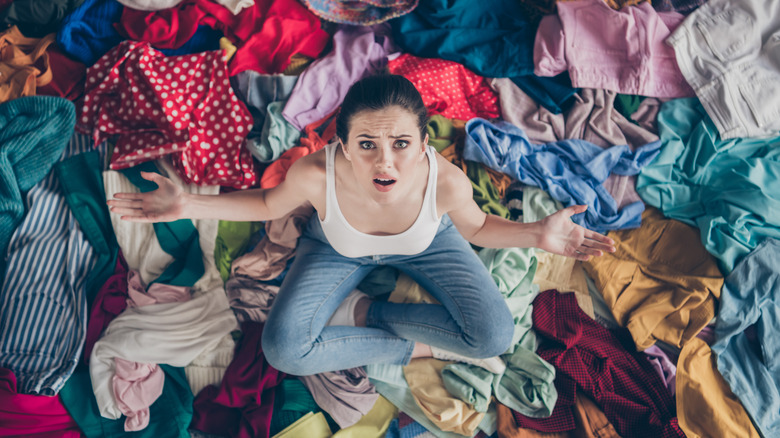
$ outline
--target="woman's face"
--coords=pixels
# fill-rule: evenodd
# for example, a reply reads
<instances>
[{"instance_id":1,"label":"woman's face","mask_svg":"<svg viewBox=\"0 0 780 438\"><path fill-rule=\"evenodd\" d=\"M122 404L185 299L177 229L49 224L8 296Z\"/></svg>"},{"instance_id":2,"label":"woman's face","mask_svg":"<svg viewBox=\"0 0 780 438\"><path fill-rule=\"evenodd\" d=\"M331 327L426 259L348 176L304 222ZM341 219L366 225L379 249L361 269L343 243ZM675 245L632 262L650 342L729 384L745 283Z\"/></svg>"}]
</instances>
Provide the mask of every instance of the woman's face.
<instances>
[{"instance_id":1,"label":"woman's face","mask_svg":"<svg viewBox=\"0 0 780 438\"><path fill-rule=\"evenodd\" d=\"M350 161L359 186L367 192L372 199L379 203L388 203L404 199L419 180L416 170L425 157L425 147L427 136L422 140L416 116L402 107L393 106L378 110L366 110L356 113L350 121L348 138L346 144L342 143L342 148L346 157Z\"/></svg>"}]
</instances>

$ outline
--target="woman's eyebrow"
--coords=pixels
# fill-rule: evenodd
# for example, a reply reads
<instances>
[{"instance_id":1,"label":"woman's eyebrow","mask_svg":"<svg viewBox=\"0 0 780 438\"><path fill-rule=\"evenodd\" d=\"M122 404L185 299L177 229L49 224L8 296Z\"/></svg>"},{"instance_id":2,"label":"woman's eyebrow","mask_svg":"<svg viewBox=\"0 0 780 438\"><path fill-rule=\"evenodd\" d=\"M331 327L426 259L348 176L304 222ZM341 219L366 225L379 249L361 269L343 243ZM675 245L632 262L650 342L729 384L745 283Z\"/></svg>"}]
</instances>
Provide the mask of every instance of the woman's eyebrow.
<instances>
[{"instance_id":1,"label":"woman's eyebrow","mask_svg":"<svg viewBox=\"0 0 780 438\"><path fill-rule=\"evenodd\" d=\"M394 136L390 136L388 137L396 139L405 138L411 138L414 136L407 134L399 134L401 135ZM376 136L368 134L359 134L355 137L362 137L370 139L375 139L379 137L377 136Z\"/></svg>"}]
</instances>

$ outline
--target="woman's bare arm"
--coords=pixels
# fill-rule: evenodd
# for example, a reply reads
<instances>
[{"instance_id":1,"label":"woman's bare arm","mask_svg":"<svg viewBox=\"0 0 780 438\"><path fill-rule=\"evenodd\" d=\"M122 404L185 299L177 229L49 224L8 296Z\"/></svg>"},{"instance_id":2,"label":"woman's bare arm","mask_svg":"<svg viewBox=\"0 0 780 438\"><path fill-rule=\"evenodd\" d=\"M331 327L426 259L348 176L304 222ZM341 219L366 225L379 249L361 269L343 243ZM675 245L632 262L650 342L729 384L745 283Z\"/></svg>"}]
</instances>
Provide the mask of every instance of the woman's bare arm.
<instances>
[{"instance_id":1,"label":"woman's bare arm","mask_svg":"<svg viewBox=\"0 0 780 438\"><path fill-rule=\"evenodd\" d=\"M318 173L317 161L303 157L294 163L287 172L286 179L278 186L268 189L250 189L215 195L203 195L186 193L169 179L156 173L142 172L141 176L158 184L158 189L145 193L118 193L107 202L112 212L120 215L123 220L138 222L167 222L184 218L199 219L216 219L232 221L259 221L275 219L283 216L298 206L310 200L313 185Z\"/></svg>"}]
</instances>

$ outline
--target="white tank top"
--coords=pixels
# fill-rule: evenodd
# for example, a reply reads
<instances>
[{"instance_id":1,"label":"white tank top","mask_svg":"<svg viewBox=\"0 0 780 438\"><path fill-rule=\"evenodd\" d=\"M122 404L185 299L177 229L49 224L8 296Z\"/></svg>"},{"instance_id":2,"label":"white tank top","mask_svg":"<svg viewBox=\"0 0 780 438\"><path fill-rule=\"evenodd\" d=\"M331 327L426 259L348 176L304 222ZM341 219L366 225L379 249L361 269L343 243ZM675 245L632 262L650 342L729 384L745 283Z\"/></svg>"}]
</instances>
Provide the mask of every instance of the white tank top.
<instances>
[{"instance_id":1,"label":"white tank top","mask_svg":"<svg viewBox=\"0 0 780 438\"><path fill-rule=\"evenodd\" d=\"M322 229L330 245L338 252L347 257L359 257L377 255L413 255L422 252L429 246L437 232L441 219L437 214L436 205L437 165L435 150L432 146L427 146L426 153L429 163L429 175L421 209L415 222L406 230L399 234L383 236L370 235L357 230L348 223L339 206L335 190L335 155L338 148L338 143L333 143L326 146L326 213L325 218L320 220Z\"/></svg>"}]
</instances>

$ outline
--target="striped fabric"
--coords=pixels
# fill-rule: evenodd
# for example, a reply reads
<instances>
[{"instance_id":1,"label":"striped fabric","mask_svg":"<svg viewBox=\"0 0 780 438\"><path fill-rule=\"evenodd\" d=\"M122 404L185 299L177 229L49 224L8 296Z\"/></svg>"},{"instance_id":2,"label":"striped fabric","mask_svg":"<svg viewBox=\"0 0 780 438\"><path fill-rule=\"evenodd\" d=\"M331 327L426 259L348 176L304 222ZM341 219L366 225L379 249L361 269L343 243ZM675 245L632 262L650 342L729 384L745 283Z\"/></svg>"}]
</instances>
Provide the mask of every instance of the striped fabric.
<instances>
[{"instance_id":1,"label":"striped fabric","mask_svg":"<svg viewBox=\"0 0 780 438\"><path fill-rule=\"evenodd\" d=\"M51 172L27 193L27 214L12 236L8 250L7 271L0 290L0 366L11 369L17 375L19 393L46 395L56 395L74 369L84 343L87 317L85 294L85 283L96 257L68 206L55 173ZM91 150L92 142L88 136L75 134L66 148L62 158Z\"/></svg>"}]
</instances>

